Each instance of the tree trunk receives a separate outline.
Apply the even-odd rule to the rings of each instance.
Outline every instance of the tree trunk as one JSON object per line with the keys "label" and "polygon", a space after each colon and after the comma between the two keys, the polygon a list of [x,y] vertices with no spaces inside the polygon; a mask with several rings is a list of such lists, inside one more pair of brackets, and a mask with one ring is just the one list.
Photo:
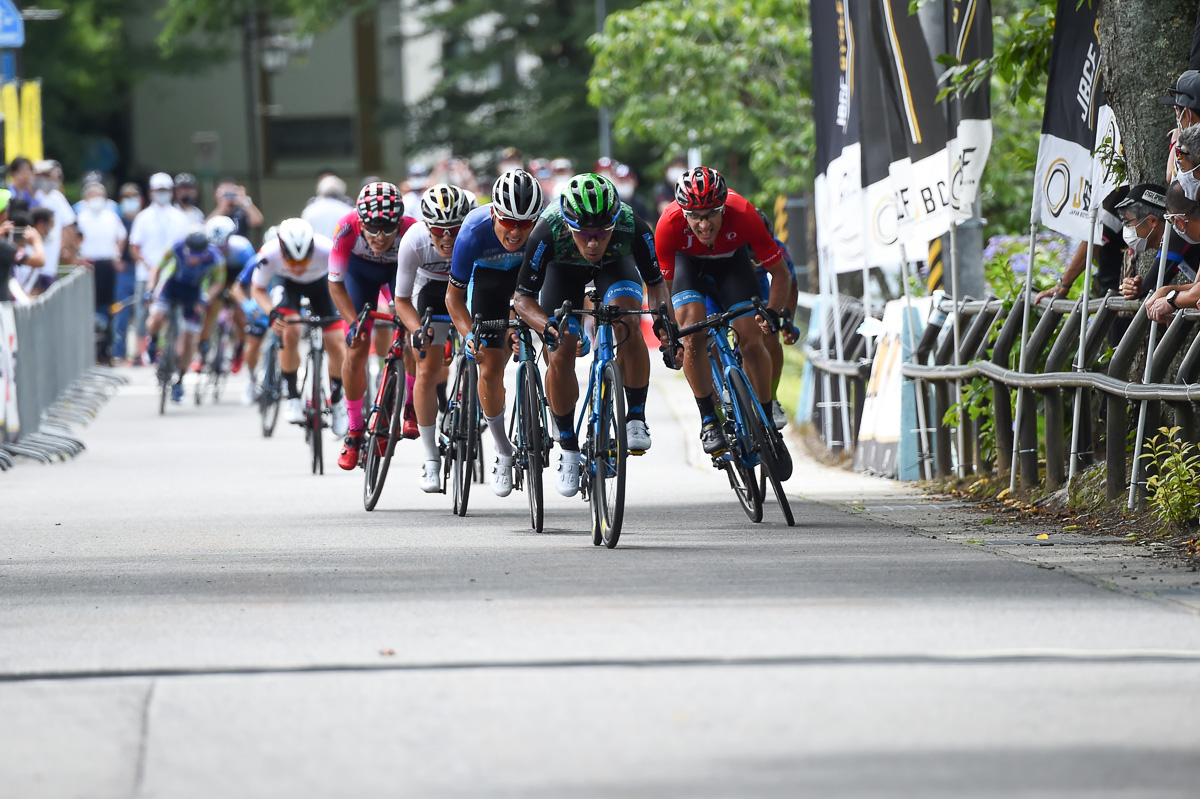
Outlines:
{"label": "tree trunk", "polygon": [[1120,131],[1129,184],[1164,183],[1169,133],[1176,123],[1171,107],[1158,104],[1158,100],[1187,67],[1192,34],[1196,21],[1196,0],[1089,0],[1100,3],[1098,22],[1102,54],[1103,85]]}

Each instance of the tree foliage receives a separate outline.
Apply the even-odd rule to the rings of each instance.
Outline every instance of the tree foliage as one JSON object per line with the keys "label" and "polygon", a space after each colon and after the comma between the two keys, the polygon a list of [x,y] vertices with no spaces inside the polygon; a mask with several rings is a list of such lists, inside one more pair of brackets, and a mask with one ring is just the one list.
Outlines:
{"label": "tree foliage", "polygon": [[[426,26],[443,34],[442,76],[429,97],[411,109],[392,109],[392,117],[384,122],[410,123],[409,138],[420,148],[442,145],[465,155],[516,146],[530,156],[551,157],[566,156],[590,165],[598,153],[598,113],[588,106],[586,82],[593,60],[585,42],[597,26],[593,4],[566,0],[456,0],[448,5],[434,0],[424,0]],[[616,10],[634,5],[633,0],[609,0],[608,5]]]}
{"label": "tree foliage", "polygon": [[790,0],[695,0],[685,3],[657,1],[609,17],[603,33],[591,40],[596,60],[589,83],[591,103],[615,108],[615,133],[619,140],[649,142],[664,150],[703,145],[707,161],[713,149],[748,154],[750,169],[766,194],[793,193],[811,186],[814,145],[810,80],[811,50],[807,5]]}
{"label": "tree foliage", "polygon": [[270,18],[295,20],[303,31],[315,32],[327,27],[346,15],[376,4],[373,0],[167,0],[158,17],[164,25],[158,41],[165,51],[170,52],[177,48],[189,34],[200,33],[216,36],[241,25],[247,14],[262,14]]}

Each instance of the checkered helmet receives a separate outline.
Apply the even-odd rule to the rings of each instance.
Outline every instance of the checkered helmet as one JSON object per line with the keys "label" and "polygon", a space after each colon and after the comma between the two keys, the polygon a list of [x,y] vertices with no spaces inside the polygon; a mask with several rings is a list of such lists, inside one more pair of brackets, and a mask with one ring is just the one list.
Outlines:
{"label": "checkered helmet", "polygon": [[356,201],[356,210],[360,221],[365,225],[379,226],[384,225],[398,225],[403,215],[404,209],[403,201],[397,186],[391,183],[379,181],[366,184],[361,190]]}

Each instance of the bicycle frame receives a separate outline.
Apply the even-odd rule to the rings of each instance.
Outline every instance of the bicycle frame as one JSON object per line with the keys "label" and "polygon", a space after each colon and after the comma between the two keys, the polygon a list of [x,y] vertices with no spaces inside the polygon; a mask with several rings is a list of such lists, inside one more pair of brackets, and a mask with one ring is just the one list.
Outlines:
{"label": "bicycle frame", "polygon": [[[709,363],[713,378],[713,385],[719,389],[722,396],[729,396],[730,376],[734,371],[738,372],[756,400],[757,396],[754,392],[753,386],[741,365],[730,342],[730,336],[733,332],[729,319],[718,327],[708,329],[708,346]],[[734,419],[726,419],[735,426],[736,438],[743,462],[751,469],[759,464],[758,452],[750,444],[750,438],[747,434],[747,421],[744,415],[747,411],[758,414],[763,424],[773,429],[773,422],[765,416],[760,404],[754,409],[744,409],[739,403],[731,401],[727,404],[734,410]],[[756,313],[756,307],[749,306],[734,318]],[[731,457],[730,453],[726,453],[725,457]]]}

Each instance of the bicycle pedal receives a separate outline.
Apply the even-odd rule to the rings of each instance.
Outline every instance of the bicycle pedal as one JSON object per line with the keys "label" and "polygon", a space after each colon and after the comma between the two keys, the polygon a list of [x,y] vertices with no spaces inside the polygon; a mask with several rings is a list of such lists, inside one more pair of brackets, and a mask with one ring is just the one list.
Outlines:
{"label": "bicycle pedal", "polygon": [[637,450],[629,449],[628,454],[632,456],[639,456],[644,455],[647,450]]}

